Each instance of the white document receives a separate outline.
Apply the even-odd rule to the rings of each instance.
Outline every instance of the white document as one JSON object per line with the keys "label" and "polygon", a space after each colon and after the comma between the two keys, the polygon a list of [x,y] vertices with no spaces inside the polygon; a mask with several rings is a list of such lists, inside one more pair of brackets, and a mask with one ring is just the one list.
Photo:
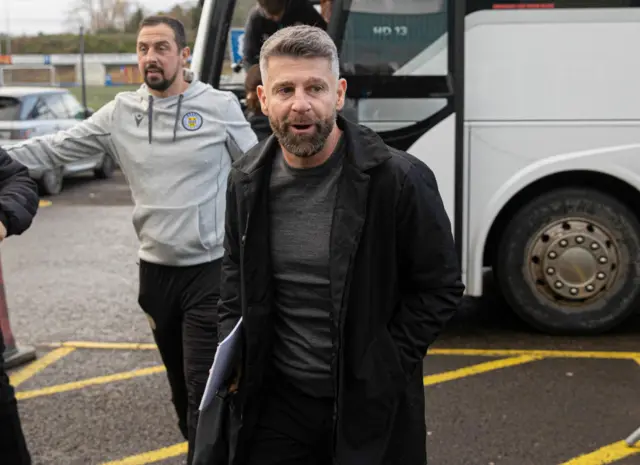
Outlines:
{"label": "white document", "polygon": [[242,321],[242,316],[236,325],[228,336],[219,344],[205,388],[199,409],[202,410],[209,404],[230,374],[234,367],[233,363],[241,342],[241,333],[240,328]]}

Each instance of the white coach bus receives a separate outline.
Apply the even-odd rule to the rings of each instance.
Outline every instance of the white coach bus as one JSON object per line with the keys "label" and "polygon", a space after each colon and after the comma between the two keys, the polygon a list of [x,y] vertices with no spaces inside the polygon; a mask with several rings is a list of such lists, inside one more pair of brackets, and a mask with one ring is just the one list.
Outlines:
{"label": "white coach bus", "polygon": [[[533,326],[548,333],[594,333],[607,331],[627,319],[640,303],[640,76],[640,0],[333,0],[329,31],[340,51],[342,72],[348,83],[349,117],[376,130],[388,144],[405,150],[427,163],[435,172],[456,240],[469,296],[483,295],[483,269],[491,267],[502,295],[516,314]],[[242,98],[242,85],[221,83],[231,20],[253,0],[204,0],[192,66],[199,78],[215,87],[232,89]]]}

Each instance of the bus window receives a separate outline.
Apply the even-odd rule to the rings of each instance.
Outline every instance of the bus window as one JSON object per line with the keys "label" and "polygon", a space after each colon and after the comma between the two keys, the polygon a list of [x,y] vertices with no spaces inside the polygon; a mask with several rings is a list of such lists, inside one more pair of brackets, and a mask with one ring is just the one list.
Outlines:
{"label": "bus window", "polygon": [[350,4],[342,40],[341,55],[343,70],[348,74],[394,74],[441,38],[443,49],[441,50],[443,59],[433,71],[436,76],[446,74],[447,66],[445,35],[447,31],[448,21],[446,2],[442,0],[400,0],[396,1],[382,0],[353,0]]}
{"label": "bus window", "polygon": [[[441,87],[449,74],[449,53],[448,40],[449,12],[446,0],[353,0],[344,4],[340,20],[344,26],[338,41],[342,72],[349,84],[351,95],[357,99],[356,119],[360,123],[380,132],[399,130],[427,120],[444,108],[449,100],[444,96],[437,98],[433,96],[438,92],[432,88],[427,95],[424,81],[402,81],[401,77],[437,77]],[[365,88],[360,89],[361,80],[369,81],[369,77],[379,83],[385,76],[390,78],[387,88],[401,89],[406,93],[397,99],[387,95],[380,98]]]}

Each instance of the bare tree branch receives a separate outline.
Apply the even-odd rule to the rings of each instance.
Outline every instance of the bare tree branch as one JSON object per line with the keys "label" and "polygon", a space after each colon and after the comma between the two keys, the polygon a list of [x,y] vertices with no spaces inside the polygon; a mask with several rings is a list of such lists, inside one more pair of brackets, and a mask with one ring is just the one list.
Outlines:
{"label": "bare tree branch", "polygon": [[109,30],[124,30],[129,18],[137,8],[136,2],[129,0],[76,0],[74,6],[70,9],[68,22],[76,26],[81,24],[87,29],[95,32]]}

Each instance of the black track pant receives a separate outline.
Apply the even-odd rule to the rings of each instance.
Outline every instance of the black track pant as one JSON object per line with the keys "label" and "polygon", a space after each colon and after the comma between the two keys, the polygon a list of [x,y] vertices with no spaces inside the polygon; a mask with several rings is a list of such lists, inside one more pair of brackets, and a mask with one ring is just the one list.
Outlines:
{"label": "black track pant", "polygon": [[191,465],[198,418],[198,409],[217,347],[217,305],[219,297],[221,259],[216,261],[188,267],[171,267],[140,261],[140,283],[139,304],[149,318],[154,337],[167,372],[172,394],[172,400],[177,413],[179,427],[189,446],[188,459],[187,463]]}
{"label": "black track pant", "polygon": [[0,463],[4,463],[14,465],[31,465],[31,460],[21,426],[15,394],[13,387],[10,385],[8,376],[5,370],[3,356],[5,348],[3,338],[0,331]]}

